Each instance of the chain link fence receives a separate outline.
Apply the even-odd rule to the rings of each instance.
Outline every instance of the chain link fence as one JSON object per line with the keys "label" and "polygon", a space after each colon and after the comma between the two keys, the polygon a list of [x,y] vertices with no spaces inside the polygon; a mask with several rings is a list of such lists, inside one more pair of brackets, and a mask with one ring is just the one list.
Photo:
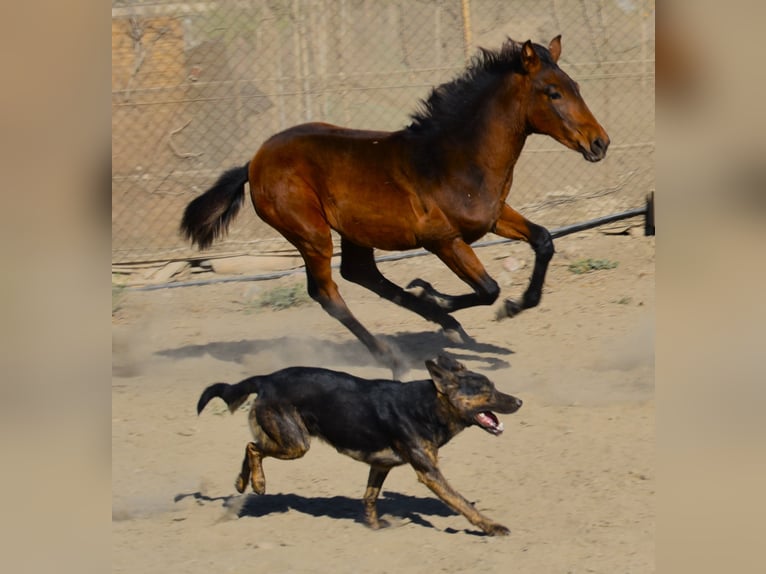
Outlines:
{"label": "chain link fence", "polygon": [[[606,160],[593,165],[548,137],[530,136],[516,168],[509,203],[530,219],[550,229],[641,206],[648,191],[654,190],[654,0],[226,0],[201,2],[114,0],[112,10],[112,263],[163,261],[199,257],[179,235],[178,227],[185,204],[208,188],[226,168],[246,164],[264,140],[277,131],[305,121],[324,121],[350,127],[384,130],[403,129],[431,88],[458,75],[479,47],[498,49],[507,37],[545,44],[562,33],[563,52],[559,65],[580,84],[584,99],[613,140]],[[229,236],[210,251],[219,254],[261,253],[286,249],[289,245],[246,206],[231,226]]]}

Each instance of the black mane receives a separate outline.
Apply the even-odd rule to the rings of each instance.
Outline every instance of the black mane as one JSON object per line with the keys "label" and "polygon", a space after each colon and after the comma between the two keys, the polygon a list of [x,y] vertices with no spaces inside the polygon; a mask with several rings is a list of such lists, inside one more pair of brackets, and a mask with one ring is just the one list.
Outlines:
{"label": "black mane", "polygon": [[[499,50],[489,50],[482,48],[472,59],[465,71],[455,79],[433,88],[428,98],[420,101],[420,109],[411,115],[412,123],[405,129],[411,133],[438,133],[448,126],[464,122],[474,114],[480,99],[488,87],[510,72],[524,73],[521,62],[521,49],[523,45],[508,38]],[[555,66],[549,51],[541,46],[533,44],[535,51],[544,63]]]}

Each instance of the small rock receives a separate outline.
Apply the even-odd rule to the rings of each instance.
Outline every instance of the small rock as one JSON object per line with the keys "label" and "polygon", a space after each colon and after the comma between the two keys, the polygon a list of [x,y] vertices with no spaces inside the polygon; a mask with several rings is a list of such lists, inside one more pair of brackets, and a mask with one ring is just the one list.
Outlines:
{"label": "small rock", "polygon": [[526,261],[514,258],[509,256],[503,261],[502,266],[506,271],[513,272],[521,269],[526,266]]}
{"label": "small rock", "polygon": [[186,261],[172,261],[159,269],[149,272],[146,277],[147,282],[152,283],[162,283],[166,282],[171,278],[186,269],[190,264]]}
{"label": "small rock", "polygon": [[211,260],[211,266],[213,271],[218,274],[232,275],[255,274],[267,272],[281,271],[296,268],[302,264],[300,257],[294,256],[237,256]]}

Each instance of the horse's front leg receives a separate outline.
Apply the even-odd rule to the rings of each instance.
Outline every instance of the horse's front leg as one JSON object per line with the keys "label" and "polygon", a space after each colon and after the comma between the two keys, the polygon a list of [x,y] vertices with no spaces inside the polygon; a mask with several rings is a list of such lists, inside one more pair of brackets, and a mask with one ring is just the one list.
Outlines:
{"label": "horse's front leg", "polygon": [[498,319],[514,316],[525,309],[537,306],[541,300],[542,290],[549,263],[554,253],[554,247],[551,235],[547,229],[531,222],[505,203],[500,217],[493,230],[496,234],[509,239],[520,239],[529,243],[535,253],[535,263],[528,287],[524,293],[521,302],[510,299],[506,299],[498,312]]}
{"label": "horse's front leg", "polygon": [[429,250],[439,257],[453,272],[473,289],[473,293],[454,296],[441,293],[437,291],[427,282],[421,279],[415,279],[408,286],[408,290],[416,291],[421,298],[426,299],[437,305],[449,313],[462,309],[479,305],[490,305],[495,302],[501,290],[498,285],[487,272],[470,246],[458,237],[428,246]]}
{"label": "horse's front leg", "polygon": [[[436,323],[441,326],[446,337],[458,344],[469,342],[470,338],[457,320],[436,302],[435,297],[422,297],[415,293],[406,291],[383,276],[375,263],[373,249],[359,246],[344,237],[341,242],[342,255],[341,262],[341,275],[346,279],[369,289],[380,296],[416,313],[428,320]],[[432,293],[437,293],[429,286]]]}

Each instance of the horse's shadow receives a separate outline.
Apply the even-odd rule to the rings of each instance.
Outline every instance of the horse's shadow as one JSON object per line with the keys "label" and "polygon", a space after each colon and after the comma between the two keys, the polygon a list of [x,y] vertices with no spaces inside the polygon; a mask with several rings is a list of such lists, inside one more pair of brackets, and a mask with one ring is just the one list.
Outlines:
{"label": "horse's shadow", "polygon": [[[299,356],[320,358],[323,364],[330,363],[361,367],[379,366],[358,340],[350,339],[338,342],[304,336],[285,336],[277,338],[240,340],[236,341],[219,341],[198,345],[189,345],[156,351],[157,355],[177,359],[201,357],[207,354],[224,361],[243,363],[246,357],[256,355],[261,352],[270,352],[287,357]],[[495,370],[509,367],[509,362],[497,356],[513,354],[511,349],[473,340],[457,345],[439,332],[407,332],[383,337],[399,350],[405,364],[411,369],[422,369],[425,361],[445,350],[457,360],[479,362],[485,370]]]}
{"label": "horse's shadow", "polygon": [[[364,524],[361,500],[342,496],[308,498],[299,495],[282,493],[258,495],[252,494],[241,496],[234,495],[218,497],[209,497],[198,492],[175,495],[174,501],[178,502],[186,498],[192,497],[201,505],[220,502],[224,508],[236,514],[238,518],[250,517],[254,518],[283,513],[291,510],[315,517],[328,517],[338,520],[348,520]],[[381,494],[377,504],[379,514],[383,520],[393,518],[395,522],[404,523],[409,522],[425,527],[434,528],[433,524],[426,518],[430,516],[446,517],[460,516],[437,498],[411,496],[387,491]],[[474,535],[483,535],[481,531],[463,530],[463,532]],[[461,531],[447,527],[446,532],[455,533]]]}

